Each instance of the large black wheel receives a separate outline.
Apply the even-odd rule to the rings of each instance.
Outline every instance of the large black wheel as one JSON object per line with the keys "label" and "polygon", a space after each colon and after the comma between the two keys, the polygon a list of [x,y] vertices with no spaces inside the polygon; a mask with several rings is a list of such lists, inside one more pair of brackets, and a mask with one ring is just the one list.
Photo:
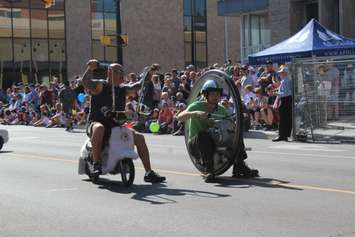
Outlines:
{"label": "large black wheel", "polygon": [[[241,148],[241,143],[243,128],[243,115],[241,98],[239,92],[230,76],[219,70],[210,70],[202,75],[193,87],[188,100],[188,105],[201,99],[200,91],[205,82],[209,80],[214,80],[221,87],[223,87],[223,97],[229,100],[232,105],[233,103],[231,116],[226,120],[220,121],[221,127],[216,127],[215,131],[229,141],[224,141],[224,145],[216,148],[216,152],[213,154],[214,174],[216,175],[220,175],[227,171],[233,164]],[[202,158],[192,154],[192,152],[188,143],[189,128],[188,124],[185,124],[185,141],[189,155],[194,165],[201,173],[205,173],[207,169],[206,165]]]}
{"label": "large black wheel", "polygon": [[3,138],[1,136],[0,138],[0,151],[2,149],[4,142]]}
{"label": "large black wheel", "polygon": [[127,187],[131,186],[133,184],[135,176],[135,169],[134,165],[133,160],[129,158],[125,158],[119,162],[121,175],[123,184]]}

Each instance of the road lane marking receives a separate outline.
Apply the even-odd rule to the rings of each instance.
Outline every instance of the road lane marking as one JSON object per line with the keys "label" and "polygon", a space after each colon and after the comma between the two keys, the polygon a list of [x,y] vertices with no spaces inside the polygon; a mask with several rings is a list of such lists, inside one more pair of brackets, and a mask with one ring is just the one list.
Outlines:
{"label": "road lane marking", "polygon": [[325,188],[313,186],[303,185],[291,184],[287,184],[281,183],[276,185],[280,186],[294,188],[304,189],[313,190],[329,192],[341,193],[352,194],[350,195],[355,195],[355,191],[349,190],[338,189],[330,188]]}
{"label": "road lane marking", "polygon": [[38,139],[41,137],[14,137],[16,138],[11,138],[11,141],[18,140],[27,140]]}
{"label": "road lane marking", "polygon": [[343,152],[346,150],[334,149],[330,149],[326,146],[320,145],[311,145],[293,144],[283,144],[281,145],[276,145],[270,146],[267,148],[273,149],[294,150],[313,151],[317,151],[334,152]]}
{"label": "road lane marking", "polygon": [[337,158],[346,159],[355,159],[355,157],[351,156],[345,156],[331,155],[333,156],[325,155],[310,154],[302,153],[288,153],[276,152],[260,151],[256,151],[254,150],[250,152],[252,153],[267,154],[285,155],[288,156],[302,156],[307,157],[320,158],[339,159]]}
{"label": "road lane marking", "polygon": [[[291,188],[295,188],[307,190],[311,190],[327,192],[338,193],[342,193],[346,194],[355,195],[355,191],[353,190],[340,189],[332,188],[321,187],[305,185],[301,185],[288,183],[284,183],[275,181],[270,183],[270,185],[285,187]],[[57,161],[65,162],[70,163],[78,163],[78,161],[76,160],[71,160],[60,158],[52,157],[48,157],[33,155],[19,154],[7,153],[6,156],[10,155],[11,156],[15,156],[17,159],[19,155],[20,156],[19,158],[44,160]],[[158,172],[172,174],[186,176],[200,176],[202,175],[198,173],[184,172],[174,171],[159,169],[154,169]],[[260,184],[264,184],[266,183],[260,181],[260,182],[256,180],[258,179],[253,179],[252,178],[251,183]],[[144,168],[140,167],[136,167],[136,169],[145,171],[144,170]]]}
{"label": "road lane marking", "polygon": [[6,153],[6,156],[8,156],[8,155],[17,157],[20,156],[19,158],[30,158],[40,160],[60,161],[64,162],[73,163],[78,163],[78,161],[74,160],[70,160],[66,159],[53,157],[43,156],[35,155],[31,155],[20,153]]}
{"label": "road lane marking", "polygon": [[45,193],[50,192],[60,192],[71,191],[75,191],[79,189],[77,188],[64,188],[60,189],[52,189],[40,191]]}
{"label": "road lane marking", "polygon": [[[172,174],[179,175],[188,176],[192,176],[196,177],[197,176],[201,177],[201,174],[197,173],[182,172],[178,171],[163,170],[161,169],[153,169],[158,172]],[[135,168],[141,170],[145,171],[146,170],[142,167],[137,167]]]}

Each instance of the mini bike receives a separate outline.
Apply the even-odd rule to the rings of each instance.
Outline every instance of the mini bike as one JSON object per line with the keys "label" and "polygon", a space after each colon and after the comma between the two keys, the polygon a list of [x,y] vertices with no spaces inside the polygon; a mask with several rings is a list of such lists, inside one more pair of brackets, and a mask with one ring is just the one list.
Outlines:
{"label": "mini bike", "polygon": [[[126,119],[125,112],[110,112],[114,118],[115,124],[111,131],[111,135],[101,154],[102,160],[101,159],[102,167],[102,175],[110,174],[112,175],[121,174],[122,181],[125,186],[129,186],[133,184],[135,176],[135,169],[133,161],[138,158],[138,154],[134,151],[134,143],[132,130],[124,126]],[[92,148],[89,137],[85,142],[81,149],[81,154],[80,154],[78,171],[80,175],[86,174],[90,179],[94,183],[98,181],[98,177],[92,174],[93,171]]]}

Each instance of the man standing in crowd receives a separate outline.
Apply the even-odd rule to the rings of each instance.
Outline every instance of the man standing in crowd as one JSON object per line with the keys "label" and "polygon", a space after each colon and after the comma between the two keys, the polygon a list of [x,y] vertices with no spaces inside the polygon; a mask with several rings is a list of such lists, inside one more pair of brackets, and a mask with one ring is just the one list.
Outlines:
{"label": "man standing in crowd", "polygon": [[76,96],[75,92],[70,86],[70,85],[69,81],[65,81],[64,84],[64,88],[60,91],[59,95],[59,99],[62,104],[62,106],[65,118],[66,118],[66,131],[71,131],[73,130],[73,126],[72,115],[73,117],[72,110],[76,103]]}
{"label": "man standing in crowd", "polygon": [[276,108],[279,107],[279,115],[280,119],[279,126],[279,135],[278,137],[273,139],[272,141],[276,142],[281,141],[288,141],[288,137],[292,136],[291,135],[292,125],[292,85],[290,80],[288,77],[288,71],[287,67],[283,66],[281,66],[279,71],[278,72],[281,78],[281,83],[279,88],[279,92],[276,99],[274,106],[274,109],[278,109]]}

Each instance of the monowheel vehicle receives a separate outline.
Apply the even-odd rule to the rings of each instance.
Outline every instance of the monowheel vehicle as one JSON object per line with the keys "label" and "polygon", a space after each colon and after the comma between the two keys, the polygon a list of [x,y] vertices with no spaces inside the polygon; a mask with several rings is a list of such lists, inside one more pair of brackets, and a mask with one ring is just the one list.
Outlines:
{"label": "monowheel vehicle", "polygon": [[[202,99],[200,91],[205,82],[211,80],[215,81],[219,86],[223,88],[222,97],[224,100],[228,100],[230,106],[228,109],[230,112],[228,116],[224,117],[209,117],[209,119],[213,121],[213,126],[209,128],[209,132],[212,136],[214,142],[216,146],[215,152],[213,155],[213,169],[215,175],[220,175],[227,171],[233,164],[241,148],[240,145],[242,137],[243,120],[243,115],[242,104],[239,92],[230,76],[228,76],[225,72],[218,70],[210,70],[202,75],[193,87],[188,100],[188,105],[194,102]],[[207,172],[207,165],[200,156],[193,153],[188,144],[188,126],[185,126],[185,141],[188,152],[192,162],[199,171],[204,174]]]}

